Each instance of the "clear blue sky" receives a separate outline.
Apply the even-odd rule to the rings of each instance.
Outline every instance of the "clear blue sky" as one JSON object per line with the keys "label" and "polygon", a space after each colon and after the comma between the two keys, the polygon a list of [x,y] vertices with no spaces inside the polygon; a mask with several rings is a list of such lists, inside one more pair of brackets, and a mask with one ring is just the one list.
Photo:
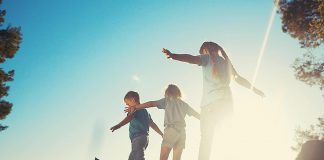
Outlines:
{"label": "clear blue sky", "polygon": [[[72,159],[85,160],[92,159],[96,156],[103,160],[120,160],[127,159],[130,149],[130,143],[128,137],[128,125],[112,134],[108,129],[125,117],[123,97],[128,90],[139,91],[142,102],[162,98],[164,87],[171,82],[177,84],[185,95],[184,99],[198,111],[202,88],[201,71],[199,67],[166,59],[160,51],[164,47],[176,52],[198,54],[199,47],[205,41],[214,41],[222,45],[228,53],[239,73],[248,79],[252,80],[258,56],[273,6],[273,0],[229,1],[198,1],[194,0],[184,1],[166,1],[131,0],[127,1],[87,0],[52,1],[42,0],[25,1],[21,0],[4,0],[1,8],[7,10],[6,23],[22,27],[23,39],[20,49],[15,58],[2,65],[6,69],[15,69],[15,80],[11,84],[8,100],[14,104],[12,112],[2,123],[11,127],[0,133],[0,159],[11,160],[55,160],[65,160]],[[276,15],[257,79],[256,85],[266,93],[267,97],[262,100],[251,92],[239,86],[235,83],[231,83],[238,119],[242,122],[234,134],[239,137],[237,146],[250,146],[235,150],[248,156],[250,152],[243,148],[261,149],[258,153],[276,155],[277,160],[291,156],[289,146],[293,144],[294,129],[298,125],[307,126],[315,121],[323,112],[323,98],[318,88],[311,88],[295,79],[290,66],[295,57],[302,55],[305,51],[299,48],[297,41],[281,31],[280,17]],[[182,155],[184,159],[197,158],[199,138],[199,122],[189,116],[187,120],[187,147]],[[151,130],[150,142],[147,152],[147,159],[158,159],[161,139]],[[153,119],[163,130],[163,112],[156,109],[149,109]],[[215,148],[226,145],[226,138],[216,142]],[[251,139],[262,139],[262,143]],[[216,158],[218,152],[214,149]],[[283,139],[288,143],[281,143]]]}

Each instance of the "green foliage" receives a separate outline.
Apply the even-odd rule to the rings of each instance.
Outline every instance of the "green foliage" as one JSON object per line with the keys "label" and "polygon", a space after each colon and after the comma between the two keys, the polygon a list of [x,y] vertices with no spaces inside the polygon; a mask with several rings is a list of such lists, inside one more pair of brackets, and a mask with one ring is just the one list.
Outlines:
{"label": "green foliage", "polygon": [[[22,36],[20,27],[14,27],[8,26],[8,27],[4,29],[0,29],[0,63],[4,63],[7,59],[10,59],[14,57],[19,48],[19,46],[22,40]],[[14,71],[15,70],[11,70],[7,72],[0,68],[0,120],[1,120],[5,119],[7,115],[11,112],[13,104],[3,99],[4,97],[8,96],[9,87],[7,84],[7,82],[13,81]],[[4,10],[0,10],[0,26],[2,26],[4,22],[4,16],[6,15],[6,11]],[[2,126],[0,123],[0,131],[1,131],[7,128],[7,126]],[[0,4],[2,4],[2,0],[0,0]]]}
{"label": "green foliage", "polygon": [[311,52],[304,54],[302,58],[296,58],[295,61],[292,66],[295,71],[295,77],[299,80],[311,86],[319,86],[319,87],[323,92],[323,97],[324,95],[324,66],[324,59],[322,58],[316,58]]}
{"label": "green foliage", "polygon": [[324,116],[318,118],[318,123],[314,125],[311,125],[308,129],[304,129],[298,128],[296,130],[295,141],[296,139],[296,145],[292,147],[293,150],[299,152],[301,148],[302,144],[303,144],[307,141],[312,140],[319,140],[324,141]]}
{"label": "green foliage", "polygon": [[10,26],[5,29],[0,30],[0,63],[2,63],[8,58],[13,58],[19,48],[19,44],[21,43],[22,37],[20,30],[20,27],[10,27]]}
{"label": "green foliage", "polygon": [[315,48],[319,46],[319,45],[324,43],[324,0],[279,0],[279,11],[278,11],[281,15],[282,24],[282,28],[283,32],[290,34],[294,38],[298,39],[302,47],[310,48],[309,47]]}
{"label": "green foliage", "polygon": [[0,120],[5,119],[7,115],[11,112],[12,106],[12,104],[6,101],[2,100],[1,102],[0,100]]}
{"label": "green foliage", "polygon": [[[324,44],[324,0],[278,0],[278,12],[281,16],[282,25],[282,29],[284,33],[288,33],[292,38],[298,39],[301,47],[309,49],[316,48]],[[292,66],[295,72],[295,75],[297,79],[311,86],[318,85],[320,89],[324,92],[324,78],[323,67],[324,69],[323,53],[319,58],[311,53],[306,53],[303,58],[297,58]]]}

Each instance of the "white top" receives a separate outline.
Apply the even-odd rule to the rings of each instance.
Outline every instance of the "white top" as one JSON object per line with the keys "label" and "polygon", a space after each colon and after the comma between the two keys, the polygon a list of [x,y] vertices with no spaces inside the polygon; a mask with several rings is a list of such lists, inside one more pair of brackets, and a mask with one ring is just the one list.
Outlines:
{"label": "white top", "polygon": [[174,125],[178,127],[185,127],[186,125],[185,120],[185,116],[188,115],[190,116],[194,114],[195,112],[188,104],[180,99],[176,98],[163,98],[159,100],[158,99],[158,104],[157,108],[161,109],[165,109],[164,124],[164,126],[170,125]]}
{"label": "white top", "polygon": [[[220,101],[227,100],[231,99],[232,95],[228,84],[222,82],[218,76],[215,77],[213,74],[213,66],[210,55],[208,54],[198,56],[201,58],[201,63],[203,75],[203,94],[201,102],[201,108],[205,107],[212,104],[216,104]],[[217,56],[216,59],[216,64],[218,64],[214,67],[219,67],[218,70],[223,72],[223,70],[227,67],[225,66],[224,65],[225,60],[223,57]]]}

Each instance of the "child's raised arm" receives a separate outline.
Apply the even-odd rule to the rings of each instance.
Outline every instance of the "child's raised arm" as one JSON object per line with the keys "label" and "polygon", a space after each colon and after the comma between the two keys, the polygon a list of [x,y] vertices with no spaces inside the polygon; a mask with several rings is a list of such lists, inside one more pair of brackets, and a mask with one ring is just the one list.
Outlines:
{"label": "child's raised arm", "polygon": [[239,84],[247,88],[252,90],[255,93],[262,97],[265,97],[265,95],[262,91],[258,89],[253,86],[252,85],[250,82],[238,74],[236,70],[235,70],[233,66],[232,67],[232,71],[234,78],[235,81]]}
{"label": "child's raised arm", "polygon": [[201,65],[202,61],[201,63],[201,58],[199,56],[195,56],[188,54],[176,54],[172,53],[168,50],[164,48],[163,48],[162,52],[168,57],[166,58],[173,58],[171,59],[176,60],[189,63],[194,64]]}
{"label": "child's raised arm", "polygon": [[109,129],[113,132],[123,126],[130,122],[133,118],[135,116],[132,114],[128,114],[121,122],[114,126]]}
{"label": "child's raised arm", "polygon": [[144,103],[133,106],[131,106],[125,107],[125,110],[123,111],[130,113],[132,113],[137,110],[145,108],[155,107],[159,105],[158,101],[151,101]]}

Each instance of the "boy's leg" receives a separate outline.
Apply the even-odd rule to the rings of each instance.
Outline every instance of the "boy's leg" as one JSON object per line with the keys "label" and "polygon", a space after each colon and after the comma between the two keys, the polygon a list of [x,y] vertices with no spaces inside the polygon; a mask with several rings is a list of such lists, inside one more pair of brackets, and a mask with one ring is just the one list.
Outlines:
{"label": "boy's leg", "polygon": [[134,160],[134,157],[132,156],[133,150],[133,142],[131,142],[131,152],[130,152],[128,160]]}
{"label": "boy's leg", "polygon": [[129,155],[129,156],[128,160],[134,160],[133,156],[132,155],[132,151]]}
{"label": "boy's leg", "polygon": [[160,160],[167,160],[170,152],[172,148],[171,148],[167,146],[161,146],[160,156]]}
{"label": "boy's leg", "polygon": [[148,144],[148,136],[146,135],[142,135],[137,137],[132,140],[132,151],[130,157],[130,158],[134,158],[131,160],[145,160],[145,156],[144,152]]}

